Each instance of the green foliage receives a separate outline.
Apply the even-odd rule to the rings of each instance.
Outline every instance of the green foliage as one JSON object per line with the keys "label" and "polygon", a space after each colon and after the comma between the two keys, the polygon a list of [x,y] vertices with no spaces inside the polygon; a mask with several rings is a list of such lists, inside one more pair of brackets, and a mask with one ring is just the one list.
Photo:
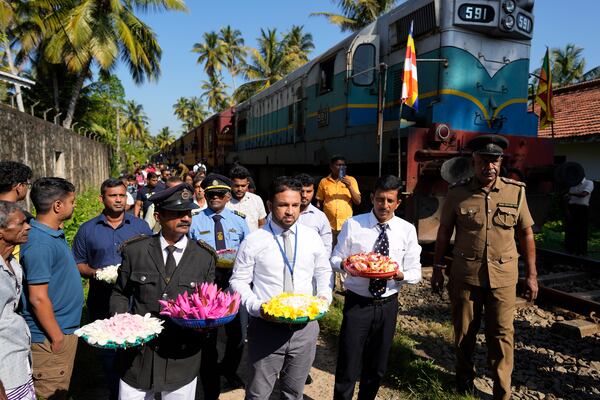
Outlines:
{"label": "green foliage", "polygon": [[[536,244],[537,247],[547,249],[561,251],[565,251],[564,244],[564,237],[565,237],[563,221],[561,220],[557,220],[555,221],[549,221],[544,224],[540,232],[534,235]],[[600,259],[600,229],[592,228],[588,238],[588,256]]]}
{"label": "green foliage", "polygon": [[65,222],[64,230],[66,238],[69,244],[72,245],[75,235],[81,224],[98,215],[103,209],[103,205],[99,200],[99,191],[96,189],[91,189],[87,191],[79,194],[77,194],[76,200],[76,206],[72,218]]}

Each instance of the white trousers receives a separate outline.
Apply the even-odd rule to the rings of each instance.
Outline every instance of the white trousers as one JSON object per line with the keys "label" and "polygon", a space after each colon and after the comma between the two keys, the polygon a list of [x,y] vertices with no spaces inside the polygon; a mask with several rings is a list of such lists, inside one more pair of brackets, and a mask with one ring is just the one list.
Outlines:
{"label": "white trousers", "polygon": [[[129,385],[122,380],[119,380],[119,400],[153,400],[155,392],[147,391],[135,388]],[[195,395],[197,382],[197,378],[194,378],[191,382],[173,391],[162,391],[161,396],[163,400],[195,400]]]}

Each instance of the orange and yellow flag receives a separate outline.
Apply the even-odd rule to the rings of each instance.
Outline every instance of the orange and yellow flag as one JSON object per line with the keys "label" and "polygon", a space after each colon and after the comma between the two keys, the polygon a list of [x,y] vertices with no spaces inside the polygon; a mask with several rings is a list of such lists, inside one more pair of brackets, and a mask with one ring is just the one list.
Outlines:
{"label": "orange and yellow flag", "polygon": [[402,102],[416,110],[418,110],[418,90],[417,67],[417,63],[416,52],[413,37],[413,23],[411,20],[411,23],[407,42],[403,76],[402,94],[401,97]]}

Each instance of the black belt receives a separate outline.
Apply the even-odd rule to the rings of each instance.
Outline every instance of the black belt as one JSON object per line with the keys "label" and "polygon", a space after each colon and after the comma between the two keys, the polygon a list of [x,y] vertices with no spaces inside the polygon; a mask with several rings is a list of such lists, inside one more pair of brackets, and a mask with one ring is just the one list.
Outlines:
{"label": "black belt", "polygon": [[365,297],[348,290],[346,290],[345,296],[352,299],[356,302],[362,304],[368,305],[372,304],[375,305],[379,305],[387,303],[397,299],[398,295],[397,293],[391,295],[386,297],[377,298],[373,297]]}

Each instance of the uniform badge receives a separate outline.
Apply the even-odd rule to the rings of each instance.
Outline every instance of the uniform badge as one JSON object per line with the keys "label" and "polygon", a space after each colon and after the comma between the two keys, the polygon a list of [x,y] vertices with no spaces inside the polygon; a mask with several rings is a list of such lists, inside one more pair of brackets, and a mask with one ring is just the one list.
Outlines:
{"label": "uniform badge", "polygon": [[223,232],[217,232],[217,240],[224,240],[224,236]]}
{"label": "uniform badge", "polygon": [[211,233],[210,230],[205,230],[207,231],[201,231],[198,233],[203,234],[209,234]]}
{"label": "uniform badge", "polygon": [[216,180],[213,180],[212,183],[213,186],[218,186],[219,184],[220,183]]}
{"label": "uniform badge", "polygon": [[236,229],[235,228],[231,228],[230,230],[229,228],[229,232],[233,233],[237,233]]}
{"label": "uniform badge", "polygon": [[498,203],[498,207],[503,207],[516,208],[514,209],[518,208],[518,206],[517,204],[509,203]]}

